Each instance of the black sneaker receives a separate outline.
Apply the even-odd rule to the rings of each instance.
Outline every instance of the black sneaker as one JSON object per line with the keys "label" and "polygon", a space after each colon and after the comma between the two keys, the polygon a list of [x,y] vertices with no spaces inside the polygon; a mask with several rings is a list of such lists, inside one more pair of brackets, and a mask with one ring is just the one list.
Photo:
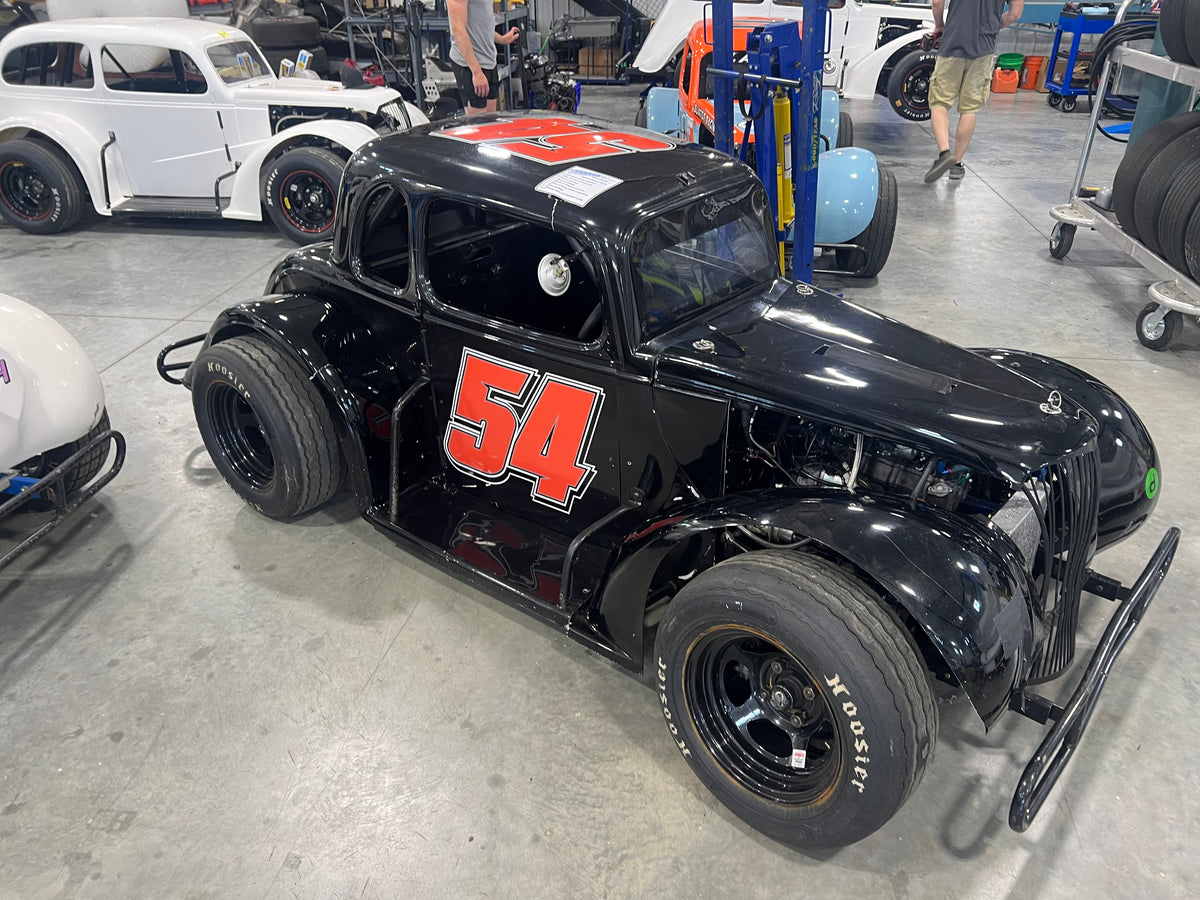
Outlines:
{"label": "black sneaker", "polygon": [[948,177],[952,180],[960,180],[964,178],[965,174],[965,168],[962,163],[955,163],[948,171]]}
{"label": "black sneaker", "polygon": [[955,163],[954,154],[949,150],[941,152],[926,174],[924,178],[925,183],[931,183],[941,178]]}

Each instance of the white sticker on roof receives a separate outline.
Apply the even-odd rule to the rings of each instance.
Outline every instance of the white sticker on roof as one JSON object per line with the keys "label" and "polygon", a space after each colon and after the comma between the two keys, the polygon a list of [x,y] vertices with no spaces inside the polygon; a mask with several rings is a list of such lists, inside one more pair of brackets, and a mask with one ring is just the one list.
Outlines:
{"label": "white sticker on roof", "polygon": [[574,166],[545,179],[535,185],[535,190],[582,207],[597,196],[623,182],[623,179],[602,173],[580,166]]}

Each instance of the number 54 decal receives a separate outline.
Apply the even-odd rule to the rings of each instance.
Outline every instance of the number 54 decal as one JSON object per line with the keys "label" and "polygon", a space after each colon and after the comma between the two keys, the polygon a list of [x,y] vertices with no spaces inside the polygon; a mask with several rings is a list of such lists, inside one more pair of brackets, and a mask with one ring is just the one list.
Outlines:
{"label": "number 54 decal", "polygon": [[553,374],[510,363],[465,347],[443,445],[450,463],[460,471],[496,485],[514,475],[532,481],[531,500],[569,513],[575,500],[585,492],[597,470],[585,460],[604,399],[604,390]]}

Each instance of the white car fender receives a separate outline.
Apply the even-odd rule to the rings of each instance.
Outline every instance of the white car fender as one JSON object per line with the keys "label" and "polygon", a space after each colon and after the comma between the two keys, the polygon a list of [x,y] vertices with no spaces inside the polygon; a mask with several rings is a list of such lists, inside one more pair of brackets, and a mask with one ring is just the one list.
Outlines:
{"label": "white car fender", "polygon": [[[24,129],[35,131],[47,136],[72,160],[82,176],[96,211],[104,215],[111,215],[104,203],[104,188],[101,170],[101,144],[85,129],[67,117],[53,112],[46,112],[35,121],[22,117],[11,117],[0,119],[0,140],[7,140],[15,136],[11,132]],[[113,191],[114,198],[120,196],[120,191]]]}
{"label": "white car fender", "polygon": [[260,184],[264,161],[277,154],[279,147],[298,143],[297,138],[318,137],[340,146],[352,153],[369,141],[379,136],[375,130],[362,123],[333,119],[323,119],[287,128],[275,135],[273,140],[257,143],[253,151],[242,162],[234,176],[230,203],[223,213],[224,218],[258,221],[262,219],[262,194]]}
{"label": "white car fender", "polygon": [[104,389],[98,374],[79,343],[57,322],[32,306],[0,292],[0,472],[32,457],[84,437],[100,421],[104,408]]}
{"label": "white car fender", "polygon": [[876,49],[858,61],[852,62],[847,66],[841,88],[843,96],[850,99],[872,99],[875,95],[879,77],[883,67],[894,53],[907,47],[911,50],[919,49],[921,39],[926,35],[932,33],[932,22],[929,26],[902,36]]}

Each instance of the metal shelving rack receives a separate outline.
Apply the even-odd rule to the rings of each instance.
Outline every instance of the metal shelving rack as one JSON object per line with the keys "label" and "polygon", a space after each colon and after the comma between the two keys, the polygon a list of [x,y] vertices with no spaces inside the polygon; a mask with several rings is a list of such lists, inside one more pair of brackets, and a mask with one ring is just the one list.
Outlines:
{"label": "metal shelving rack", "polygon": [[[1103,102],[1094,102],[1088,129],[1068,203],[1051,207],[1049,214],[1056,222],[1050,238],[1050,254],[1057,259],[1065,258],[1070,250],[1076,229],[1082,227],[1094,230],[1160,280],[1149,286],[1148,293],[1152,302],[1137,318],[1137,335],[1142,344],[1157,350],[1168,349],[1179,329],[1177,324],[1172,330],[1167,320],[1171,313],[1200,317],[1200,284],[1124,231],[1112,211],[1096,205],[1095,198],[1080,195],[1086,168],[1103,106]],[[1200,69],[1128,47],[1116,47],[1104,65],[1097,87],[1097,97],[1104,97],[1116,63],[1192,87],[1193,103],[1200,88]],[[1124,0],[1116,15],[1115,24],[1120,24],[1135,0]]]}

